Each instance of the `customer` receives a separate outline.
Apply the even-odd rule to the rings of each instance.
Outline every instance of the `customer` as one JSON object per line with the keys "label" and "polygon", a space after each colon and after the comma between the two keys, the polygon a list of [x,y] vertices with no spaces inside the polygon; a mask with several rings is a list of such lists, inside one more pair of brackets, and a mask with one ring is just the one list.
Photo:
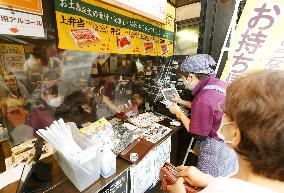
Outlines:
{"label": "customer", "polygon": [[192,94],[194,95],[194,99],[192,103],[180,99],[174,98],[177,102],[189,107],[191,106],[191,120],[186,116],[176,103],[168,107],[172,114],[176,114],[177,118],[181,120],[185,127],[194,137],[196,139],[199,152],[197,167],[199,169],[205,173],[215,176],[227,176],[236,171],[238,166],[237,161],[237,157],[235,153],[232,149],[227,147],[223,140],[217,135],[217,131],[220,125],[223,113],[219,109],[218,107],[223,105],[225,97],[226,83],[216,78],[214,71],[211,67],[215,66],[216,64],[213,58],[206,54],[201,54],[191,57],[187,57],[181,66],[182,76],[185,88],[192,90]]}
{"label": "customer", "polygon": [[194,186],[205,187],[200,193],[214,193],[218,192],[239,193],[249,192],[250,193],[263,193],[284,192],[284,116],[284,71],[262,71],[247,75],[237,80],[228,87],[226,99],[225,114],[220,129],[225,139],[236,152],[239,160],[239,169],[238,173],[230,178],[215,178],[209,175],[203,173],[194,167],[181,167],[181,172],[178,173],[179,178],[176,184],[168,187],[171,193],[185,193],[183,182],[184,180]]}
{"label": "customer", "polygon": [[92,105],[93,107],[91,111],[91,116],[93,121],[95,121],[104,117],[108,118],[116,114],[117,112],[117,106],[112,102],[115,98],[115,77],[113,76],[104,76],[100,82],[99,88],[96,94],[95,100],[92,101]]}

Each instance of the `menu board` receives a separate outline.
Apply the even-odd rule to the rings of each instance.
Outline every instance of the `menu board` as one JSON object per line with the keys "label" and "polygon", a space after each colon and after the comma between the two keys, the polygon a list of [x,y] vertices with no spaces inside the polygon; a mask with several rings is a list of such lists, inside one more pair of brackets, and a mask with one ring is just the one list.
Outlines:
{"label": "menu board", "polygon": [[2,68],[10,69],[14,69],[23,70],[24,65],[25,61],[24,48],[22,45],[10,44],[0,44],[0,63]]}
{"label": "menu board", "polygon": [[163,23],[167,22],[166,21],[166,8],[167,0],[154,0],[156,1],[150,0],[146,0],[142,1],[136,0],[101,0],[103,1],[114,5],[130,11],[149,18],[160,22]]}
{"label": "menu board", "polygon": [[[173,56],[174,36],[174,25],[175,11],[174,7],[167,3],[166,6],[166,23],[157,22],[146,17],[131,12],[125,9],[97,0],[65,0],[62,2],[54,0],[55,4],[56,15],[59,43],[58,47],[62,49],[85,51],[109,53],[128,54],[137,54],[153,56]],[[136,7],[140,7],[137,3]]]}

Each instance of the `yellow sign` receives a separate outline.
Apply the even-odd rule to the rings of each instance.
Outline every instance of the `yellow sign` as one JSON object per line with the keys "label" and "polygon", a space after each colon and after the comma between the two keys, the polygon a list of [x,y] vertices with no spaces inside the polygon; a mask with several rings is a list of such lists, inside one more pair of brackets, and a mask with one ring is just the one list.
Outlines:
{"label": "yellow sign", "polygon": [[284,69],[284,41],[283,34],[281,31],[284,21],[284,1],[272,0],[269,1],[256,0],[252,1],[247,1],[236,30],[231,40],[229,56],[224,69],[221,79],[229,83],[236,79],[246,72],[251,71],[265,69],[269,70],[274,69]]}
{"label": "yellow sign", "polygon": [[105,128],[104,127],[108,125],[109,126],[111,127],[110,121],[109,123],[105,118],[102,118],[100,119],[95,122],[94,122],[87,126],[80,129],[80,132],[84,134],[87,134],[89,131],[89,133],[91,132],[96,133],[100,130]]}
{"label": "yellow sign", "polygon": [[175,10],[171,5],[167,4],[167,11],[166,24],[162,24],[141,16],[95,0],[67,0],[59,1],[55,0],[57,25],[59,40],[59,48],[65,49],[85,51],[90,51],[125,54],[139,54],[157,56],[169,56],[173,55],[174,26]]}
{"label": "yellow sign", "polygon": [[43,15],[42,4],[41,0],[0,0],[0,7],[3,7],[15,10],[17,10],[30,13],[38,14]]}
{"label": "yellow sign", "polygon": [[14,69],[23,70],[25,61],[25,57],[24,48],[22,45],[10,44],[0,44],[0,56],[1,54],[0,61],[0,67],[3,69]]}

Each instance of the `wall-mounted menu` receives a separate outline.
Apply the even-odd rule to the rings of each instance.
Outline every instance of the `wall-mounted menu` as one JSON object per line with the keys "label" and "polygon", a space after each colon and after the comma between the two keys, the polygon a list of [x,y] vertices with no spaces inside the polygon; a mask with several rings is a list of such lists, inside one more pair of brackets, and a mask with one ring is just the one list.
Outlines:
{"label": "wall-mounted menu", "polygon": [[23,70],[24,65],[25,61],[24,48],[22,45],[8,44],[0,44],[0,64],[2,68],[10,69],[14,69]]}
{"label": "wall-mounted menu", "polygon": [[[58,47],[62,49],[98,52],[126,54],[138,54],[156,56],[171,56],[173,52],[174,28],[175,8],[166,2],[166,23],[160,23],[143,16],[133,13],[126,9],[96,0],[64,0],[62,2],[55,0],[55,5],[57,25],[59,39],[59,43]],[[147,4],[155,4],[157,1],[152,1]],[[134,5],[132,6],[140,7],[140,5]],[[145,0],[142,5],[146,3]]]}

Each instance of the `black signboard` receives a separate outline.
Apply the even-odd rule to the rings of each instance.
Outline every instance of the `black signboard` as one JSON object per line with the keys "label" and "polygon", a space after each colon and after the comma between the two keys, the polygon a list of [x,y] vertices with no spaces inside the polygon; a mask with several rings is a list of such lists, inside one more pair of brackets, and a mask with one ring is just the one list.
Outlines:
{"label": "black signboard", "polygon": [[105,187],[98,193],[128,193],[128,170],[125,171],[115,179],[111,182]]}

